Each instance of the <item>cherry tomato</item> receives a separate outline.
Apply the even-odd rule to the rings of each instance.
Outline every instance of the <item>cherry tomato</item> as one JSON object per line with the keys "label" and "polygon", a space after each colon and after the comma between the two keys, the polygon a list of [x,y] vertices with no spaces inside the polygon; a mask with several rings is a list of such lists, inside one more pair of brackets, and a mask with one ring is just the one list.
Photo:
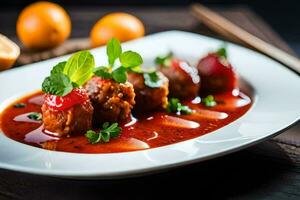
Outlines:
{"label": "cherry tomato", "polygon": [[84,102],[88,100],[88,96],[85,90],[83,89],[75,88],[70,93],[65,96],[61,96],[51,95],[49,94],[45,95],[45,103],[50,107],[56,110],[64,110],[70,108],[75,105],[84,103]]}
{"label": "cherry tomato", "polygon": [[210,53],[205,57],[200,60],[197,66],[201,81],[201,93],[206,94],[213,94],[225,92],[231,92],[237,89],[238,89],[238,82],[237,75],[231,65],[227,60],[225,57],[223,57],[216,53]]}

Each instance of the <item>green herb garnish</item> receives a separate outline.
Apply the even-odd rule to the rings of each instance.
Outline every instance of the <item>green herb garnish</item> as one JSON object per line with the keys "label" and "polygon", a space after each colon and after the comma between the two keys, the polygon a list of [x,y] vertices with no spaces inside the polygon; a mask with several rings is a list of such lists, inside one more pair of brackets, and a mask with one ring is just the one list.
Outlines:
{"label": "green herb garnish", "polygon": [[118,126],[118,123],[113,123],[110,125],[109,126],[109,122],[105,122],[102,126],[103,129],[97,133],[95,131],[91,130],[87,131],[85,135],[89,141],[90,143],[95,144],[101,142],[101,141],[106,143],[110,141],[110,138],[114,138],[118,136],[120,133],[122,129]]}
{"label": "green herb garnish", "polygon": [[71,81],[79,86],[83,85],[86,81],[90,79],[93,74],[93,72],[95,65],[94,58],[92,54],[88,51],[79,51],[71,56],[66,63],[64,67],[63,72],[65,74],[69,77]]}
{"label": "green herb garnish", "polygon": [[56,72],[58,73],[52,74],[48,77],[47,76],[42,84],[42,91],[46,93],[60,96],[64,96],[71,92],[73,89],[73,85],[69,77],[61,72]]}
{"label": "green herb garnish", "polygon": [[88,130],[85,134],[85,136],[89,141],[90,143],[95,144],[99,142],[100,142],[101,138],[101,135],[92,130]]}
{"label": "green herb garnish", "polygon": [[26,107],[26,104],[24,103],[18,103],[13,106],[16,108],[22,108]]}
{"label": "green herb garnish", "polygon": [[50,74],[53,75],[51,74],[63,73],[64,68],[67,62],[65,61],[63,62],[61,62],[54,66],[52,69]]}
{"label": "green herb garnish", "polygon": [[[113,38],[107,43],[107,47],[106,51],[108,58],[108,66],[103,66],[95,68],[95,63],[93,55],[88,51],[80,51],[72,55],[67,61],[59,63],[53,67],[49,76],[44,79],[42,86],[42,91],[49,94],[61,96],[64,96],[70,93],[74,88],[82,86],[88,80],[94,75],[107,79],[112,79],[119,83],[125,83],[127,80],[127,72],[129,71],[137,73],[142,73],[140,66],[143,62],[142,57],[138,53],[131,51],[126,51],[122,53],[122,49],[119,41]],[[119,66],[115,66],[118,59]]]}
{"label": "green herb garnish", "polygon": [[96,67],[94,70],[94,74],[97,76],[101,77],[105,79],[109,79],[112,78],[112,74],[110,72],[109,68],[106,67],[106,66],[102,66],[100,67]]}
{"label": "green herb garnish", "polygon": [[42,84],[42,91],[49,94],[60,96],[64,96],[68,94],[75,88],[83,85],[86,81],[90,79],[93,74],[95,64],[93,55],[88,51],[79,51],[71,56],[67,61],[59,63],[53,67],[49,76],[45,78]]}
{"label": "green herb garnish", "polygon": [[110,66],[113,66],[115,62],[116,59],[118,59],[122,52],[122,48],[121,47],[120,41],[114,38],[112,38],[107,44],[106,51],[108,58],[108,62]]}
{"label": "green herb garnish", "polygon": [[178,114],[177,115],[186,114],[190,114],[194,111],[187,106],[181,104],[179,100],[180,99],[175,98],[171,98],[169,101],[167,108],[167,112],[174,113]]}
{"label": "green herb garnish", "polygon": [[112,78],[119,83],[125,83],[127,80],[127,75],[126,71],[127,71],[125,67],[122,66],[116,69],[112,72]]}
{"label": "green herb garnish", "polygon": [[144,72],[144,70],[140,67],[142,66],[135,66],[137,67],[132,67],[127,71],[140,74]]}
{"label": "green herb garnish", "polygon": [[[127,72],[141,73],[142,71],[140,67],[140,66],[143,62],[143,60],[141,56],[137,53],[132,51],[128,51],[122,52],[121,44],[120,43],[117,39],[113,38],[107,44],[106,52],[108,57],[108,66],[104,66],[98,67],[94,70],[95,75],[107,79],[113,78],[112,79],[119,83],[125,83],[127,80]],[[120,65],[116,67],[116,61],[119,60]]]}
{"label": "green herb garnish", "polygon": [[43,120],[42,119],[42,114],[37,112],[33,112],[29,114],[28,113],[27,117],[32,120],[39,121]]}
{"label": "green herb garnish", "polygon": [[225,42],[216,52],[219,56],[225,58],[226,60],[227,56],[227,49],[226,51],[227,47],[227,45]]}
{"label": "green herb garnish", "polygon": [[157,72],[155,71],[148,73],[143,73],[144,78],[144,82],[147,86],[152,88],[156,88],[160,87],[163,83],[163,80],[161,80]]}
{"label": "green herb garnish", "polygon": [[135,67],[141,65],[143,63],[143,59],[142,58],[138,53],[131,51],[127,51],[123,53],[121,53],[119,58],[120,62],[121,63],[123,67],[128,68]]}
{"label": "green herb garnish", "polygon": [[169,53],[165,56],[159,56],[155,58],[155,64],[160,65],[167,67],[170,65],[170,62],[173,56],[173,53],[171,52]]}
{"label": "green herb garnish", "polygon": [[207,97],[203,98],[203,100],[202,101],[205,106],[209,107],[213,107],[217,105],[217,102],[215,100],[213,95],[208,95]]}

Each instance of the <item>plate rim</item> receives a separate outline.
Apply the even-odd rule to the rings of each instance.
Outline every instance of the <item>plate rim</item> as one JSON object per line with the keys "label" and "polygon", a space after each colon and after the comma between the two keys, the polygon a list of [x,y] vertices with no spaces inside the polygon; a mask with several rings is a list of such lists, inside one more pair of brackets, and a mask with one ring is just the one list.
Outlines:
{"label": "plate rim", "polygon": [[[38,170],[34,168],[19,166],[12,165],[3,163],[0,160],[0,168],[6,169],[14,171],[22,172],[39,175],[52,176],[65,178],[88,179],[94,178],[99,179],[104,179],[119,178],[145,173],[150,173],[154,172],[168,168],[172,168],[194,163],[214,158],[232,153],[256,144],[262,141],[279,134],[283,132],[300,121],[300,114],[298,117],[292,121],[286,126],[282,128],[271,134],[267,135],[257,138],[253,141],[249,140],[249,142],[245,144],[241,145],[237,144],[237,145],[221,152],[212,155],[208,155],[201,157],[188,160],[182,160],[181,162],[177,162],[161,165],[130,170],[118,172],[110,172],[109,174],[97,173],[88,173],[84,171],[80,174],[76,171],[68,171],[67,173],[60,170],[48,170],[42,169]],[[181,31],[173,30],[153,34],[145,37],[156,36],[160,34],[191,34],[196,36],[200,36],[204,38],[208,38],[212,39],[216,41],[221,41],[221,40],[214,38],[193,33]],[[15,68],[1,73],[0,74],[7,73],[13,73],[17,70],[22,70],[28,66],[39,65],[41,62],[36,62],[38,63],[29,64],[19,68]],[[228,42],[232,46],[237,46],[241,48],[249,50],[253,52],[264,56],[271,60],[272,59],[263,54],[257,52],[242,46]],[[129,154],[139,152],[138,150],[133,152],[113,153],[106,154],[108,155],[113,154]],[[238,119],[230,123],[231,124],[235,123],[242,118],[244,118],[250,110]],[[125,44],[142,41],[145,38],[141,38],[133,41],[127,42]],[[298,74],[291,70],[284,67],[284,65],[276,61],[275,61],[284,68],[297,75]],[[65,55],[57,58],[49,59],[52,60],[61,59],[70,55]],[[58,152],[54,153],[67,154],[73,154],[75,153]],[[210,133],[211,134],[219,131],[219,129]],[[37,149],[36,148],[23,144],[22,145]],[[38,149],[39,150],[50,152],[48,150]],[[174,144],[163,146],[163,147],[170,146],[174,145]],[[250,109],[254,109],[254,105],[252,105]],[[151,149],[147,150],[141,150],[144,151],[148,151],[153,150]],[[157,149],[162,148],[160,147],[152,149]],[[92,155],[100,155],[98,154],[89,154]],[[255,94],[252,98],[256,98]],[[254,100],[254,104],[258,101]],[[5,136],[1,131],[1,135]],[[8,138],[14,142],[17,142],[9,138]],[[199,137],[192,139],[193,140],[199,138]],[[47,62],[47,60],[42,62]],[[3,103],[2,101],[1,107]],[[187,141],[183,141],[182,143]]]}

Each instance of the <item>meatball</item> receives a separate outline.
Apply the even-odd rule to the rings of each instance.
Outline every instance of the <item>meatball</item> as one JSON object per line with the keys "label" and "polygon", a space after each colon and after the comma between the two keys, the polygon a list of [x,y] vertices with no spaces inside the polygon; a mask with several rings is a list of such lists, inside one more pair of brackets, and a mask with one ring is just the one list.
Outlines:
{"label": "meatball", "polygon": [[135,95],[134,90],[132,84],[128,82],[124,83],[118,83],[111,79],[105,79],[98,77],[94,76],[86,83],[84,87],[88,93],[90,99],[94,108],[93,124],[96,126],[100,126],[104,122],[112,122],[121,121],[126,119],[130,116],[132,108],[135,103],[134,99]]}
{"label": "meatball", "polygon": [[232,66],[228,61],[226,57],[220,55],[216,52],[213,52],[202,58],[199,62],[197,67],[201,78],[201,94],[214,94],[227,92],[231,92],[235,90],[238,90],[238,77],[235,71]]}
{"label": "meatball", "polygon": [[46,95],[45,100],[42,106],[42,113],[44,126],[45,130],[49,131],[59,136],[64,136],[73,134],[78,133],[83,134],[92,127],[93,108],[91,103],[86,92],[82,89],[74,89],[71,93],[63,97],[52,95]]}
{"label": "meatball", "polygon": [[152,88],[147,86],[144,82],[144,78],[143,74],[129,73],[128,76],[128,81],[132,83],[136,94],[135,100],[136,102],[134,109],[141,112],[145,112],[150,111],[162,109],[166,108],[167,104],[168,104],[168,100],[167,95],[168,97],[169,90],[168,88],[169,84],[168,80],[162,73],[158,72],[159,79],[163,81],[162,85],[160,87],[156,88]]}
{"label": "meatball", "polygon": [[197,96],[199,90],[200,84],[199,85],[200,79],[197,69],[189,65],[187,62],[176,59],[172,59],[169,65],[170,66],[159,65],[159,69],[169,80],[169,86],[170,96],[182,99],[189,99],[193,98]]}

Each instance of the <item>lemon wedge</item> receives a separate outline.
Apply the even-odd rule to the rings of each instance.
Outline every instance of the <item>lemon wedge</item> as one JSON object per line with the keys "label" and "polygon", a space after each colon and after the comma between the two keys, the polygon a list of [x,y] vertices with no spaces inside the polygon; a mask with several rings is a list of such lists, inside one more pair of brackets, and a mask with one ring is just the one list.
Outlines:
{"label": "lemon wedge", "polygon": [[5,36],[1,34],[0,35],[0,71],[5,70],[9,68],[14,64],[20,53],[20,48],[12,41]]}

